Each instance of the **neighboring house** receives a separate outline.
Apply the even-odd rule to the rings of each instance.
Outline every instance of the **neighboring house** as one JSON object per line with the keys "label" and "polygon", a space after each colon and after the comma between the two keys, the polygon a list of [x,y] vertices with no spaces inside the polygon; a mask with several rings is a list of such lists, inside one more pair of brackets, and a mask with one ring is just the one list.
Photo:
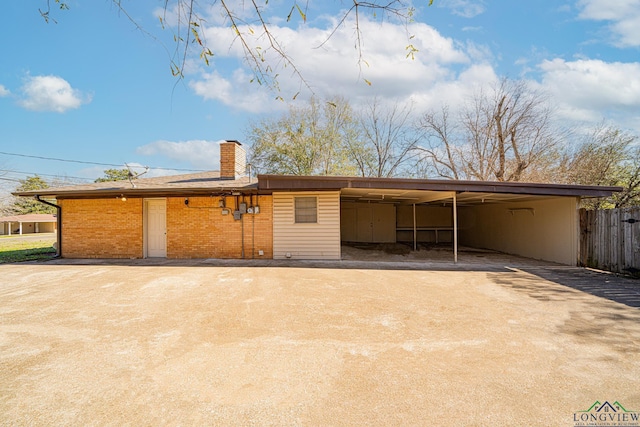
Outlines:
{"label": "neighboring house", "polygon": [[17,235],[37,233],[52,233],[56,231],[57,219],[55,215],[47,214],[27,214],[23,215],[17,215],[4,217],[0,217],[0,235]]}
{"label": "neighboring house", "polygon": [[121,181],[20,192],[18,196],[56,197],[58,206],[60,255],[69,258],[135,258],[158,257],[176,258],[303,259],[340,259],[342,242],[407,242],[415,249],[426,243],[447,243],[453,246],[452,259],[457,259],[457,245],[495,250],[516,255],[574,265],[578,258],[579,223],[577,207],[581,197],[605,197],[621,189],[612,187],[490,182],[350,177],[262,175],[253,179],[245,175],[246,156],[241,144],[234,140],[221,144],[221,171],[184,175]]}

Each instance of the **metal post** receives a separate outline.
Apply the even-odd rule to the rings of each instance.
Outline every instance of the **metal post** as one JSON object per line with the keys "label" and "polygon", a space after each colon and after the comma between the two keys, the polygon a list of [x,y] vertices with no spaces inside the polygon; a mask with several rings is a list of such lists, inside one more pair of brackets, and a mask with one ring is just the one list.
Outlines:
{"label": "metal post", "polygon": [[413,250],[417,252],[417,235],[416,216],[416,205],[414,202],[413,207]]}
{"label": "metal post", "polygon": [[457,217],[457,193],[454,192],[453,197],[453,231],[454,237],[453,235],[454,245],[454,263],[458,263],[458,240]]}

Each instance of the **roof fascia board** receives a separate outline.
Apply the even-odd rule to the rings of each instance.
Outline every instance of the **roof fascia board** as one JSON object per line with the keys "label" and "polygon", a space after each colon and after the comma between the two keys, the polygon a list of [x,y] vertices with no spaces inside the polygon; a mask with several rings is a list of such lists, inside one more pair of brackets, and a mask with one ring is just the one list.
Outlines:
{"label": "roof fascia board", "polygon": [[211,188],[201,189],[192,188],[158,189],[101,189],[95,190],[57,191],[54,189],[45,189],[42,191],[18,192],[12,193],[14,196],[33,197],[38,195],[42,197],[54,197],[58,199],[81,198],[92,198],[119,197],[123,195],[129,197],[156,197],[175,196],[218,195],[227,194],[238,192],[243,194],[256,193],[258,189],[253,185],[252,187],[228,188]]}
{"label": "roof fascia board", "polygon": [[321,177],[278,175],[258,175],[258,186],[260,190],[282,191],[303,190],[336,190],[346,188],[396,189],[463,192],[475,193],[479,192],[494,193],[566,196],[608,197],[615,192],[623,191],[621,187],[610,187],[552,184],[508,182],[460,181],[387,178],[337,177]]}

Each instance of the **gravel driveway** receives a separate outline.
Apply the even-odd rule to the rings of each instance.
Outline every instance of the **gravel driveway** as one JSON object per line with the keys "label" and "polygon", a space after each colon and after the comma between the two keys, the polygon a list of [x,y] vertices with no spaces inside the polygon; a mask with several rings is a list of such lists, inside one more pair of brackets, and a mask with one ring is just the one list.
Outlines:
{"label": "gravel driveway", "polygon": [[360,264],[317,264],[249,266],[244,263],[180,262],[151,265],[141,262],[77,264],[62,262],[0,265],[0,425],[278,425],[332,426],[373,425],[574,426],[574,413],[588,409],[595,401],[619,401],[628,410],[640,410],[640,310],[549,281],[520,267],[494,265],[488,269],[462,265],[429,270],[360,268]]}

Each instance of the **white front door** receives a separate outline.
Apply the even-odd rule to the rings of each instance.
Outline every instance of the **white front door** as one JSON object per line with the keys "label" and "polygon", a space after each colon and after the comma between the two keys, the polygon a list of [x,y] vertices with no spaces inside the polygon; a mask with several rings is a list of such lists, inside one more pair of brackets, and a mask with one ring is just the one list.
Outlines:
{"label": "white front door", "polygon": [[167,253],[166,248],[166,200],[155,200],[146,200],[146,226],[147,236],[146,241],[147,257],[166,257]]}

